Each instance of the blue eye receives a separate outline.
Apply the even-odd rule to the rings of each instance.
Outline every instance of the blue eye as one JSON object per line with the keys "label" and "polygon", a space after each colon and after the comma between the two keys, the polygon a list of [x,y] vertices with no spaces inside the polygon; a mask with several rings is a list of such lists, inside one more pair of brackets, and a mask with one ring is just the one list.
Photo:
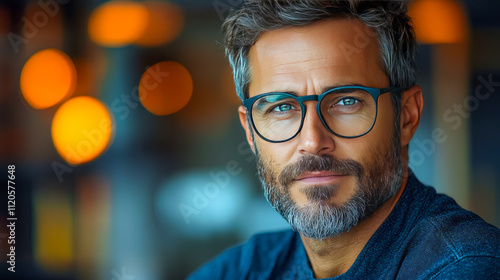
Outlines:
{"label": "blue eye", "polygon": [[288,104],[282,104],[277,106],[272,110],[275,111],[284,112],[294,109],[294,107],[292,105]]}
{"label": "blue eye", "polygon": [[348,98],[343,98],[340,100],[339,101],[336,105],[349,106],[351,106],[359,102],[360,101],[356,99],[351,97],[346,97]]}

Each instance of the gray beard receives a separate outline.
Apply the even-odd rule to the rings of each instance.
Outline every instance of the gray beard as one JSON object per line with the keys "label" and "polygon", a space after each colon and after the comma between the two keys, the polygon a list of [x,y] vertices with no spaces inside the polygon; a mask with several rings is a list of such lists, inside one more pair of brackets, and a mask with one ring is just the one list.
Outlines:
{"label": "gray beard", "polygon": [[[366,217],[373,213],[377,208],[396,193],[402,181],[403,168],[399,138],[394,134],[390,147],[385,153],[377,153],[364,169],[360,163],[353,160],[341,160],[329,155],[310,155],[301,157],[297,162],[287,165],[280,174],[274,174],[271,162],[264,162],[257,154],[257,164],[258,172],[266,198],[273,208],[285,218],[292,228],[306,237],[316,239],[324,239],[337,236],[342,233],[348,231]],[[300,206],[292,199],[289,187],[293,179],[307,171],[331,171],[341,174],[354,176],[356,180],[356,187],[355,194],[346,202],[340,205],[330,203],[329,199],[334,195],[339,186],[335,184],[309,187],[303,191],[309,201],[306,205]]]}

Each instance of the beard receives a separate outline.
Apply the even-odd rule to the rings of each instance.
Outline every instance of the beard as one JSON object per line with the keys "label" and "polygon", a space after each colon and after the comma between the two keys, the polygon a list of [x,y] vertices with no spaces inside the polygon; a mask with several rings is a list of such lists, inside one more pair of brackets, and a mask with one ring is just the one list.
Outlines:
{"label": "beard", "polygon": [[[396,132],[391,141],[390,146],[385,152],[381,151],[372,156],[364,167],[358,162],[351,159],[339,159],[330,155],[309,155],[301,157],[297,162],[289,164],[278,174],[274,171],[271,161],[263,161],[257,153],[257,164],[258,172],[266,198],[271,205],[290,225],[292,229],[309,238],[318,239],[324,239],[337,236],[342,233],[348,231],[362,220],[371,214],[382,204],[396,193],[402,181],[403,167],[399,137]],[[354,176],[355,180],[355,193],[345,202],[341,204],[330,203],[330,199],[340,187],[338,184],[311,186],[300,190],[307,198],[307,204],[302,206],[297,205],[291,195],[290,187],[295,178],[308,171],[332,171],[338,174]]]}

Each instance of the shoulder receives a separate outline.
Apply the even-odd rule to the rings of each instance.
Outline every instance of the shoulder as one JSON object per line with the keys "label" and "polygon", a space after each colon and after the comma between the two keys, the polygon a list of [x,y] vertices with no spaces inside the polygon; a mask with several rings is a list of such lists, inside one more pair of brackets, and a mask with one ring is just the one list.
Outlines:
{"label": "shoulder", "polygon": [[500,257],[500,230],[482,219],[477,215],[460,207],[449,196],[436,194],[432,197],[410,236],[408,254],[405,259],[413,267],[420,267],[428,279],[452,279],[452,275],[461,275],[460,279],[469,279],[467,272],[473,273],[471,277],[480,271],[486,276],[498,276]]}
{"label": "shoulder", "polygon": [[500,229],[488,223],[474,213],[464,209],[455,203],[454,200],[445,195],[437,195],[436,203],[428,209],[426,218],[421,221],[421,227],[429,229],[443,242],[448,246],[455,257],[459,259],[471,256],[491,256],[500,257]]}
{"label": "shoulder", "polygon": [[413,205],[409,205],[408,211],[413,212],[415,217],[415,222],[411,222],[412,232],[411,236],[423,238],[427,237],[433,241],[427,240],[430,244],[440,243],[449,248],[451,254],[458,258],[464,257],[468,255],[493,255],[498,256],[500,252],[499,248],[500,244],[500,229],[488,223],[476,214],[463,208],[456,203],[454,199],[444,194],[437,194],[434,188],[425,186],[418,182],[417,187],[413,189],[411,194],[418,202]]}
{"label": "shoulder", "polygon": [[466,275],[467,271],[471,277],[475,275],[476,278],[479,273],[483,273],[485,277],[494,274],[498,277],[500,262],[500,229],[488,223],[474,213],[458,207],[458,209],[454,209],[430,219],[429,223],[433,225],[436,233],[449,250],[450,256],[449,261],[444,263],[439,275],[444,275],[447,277],[455,272],[462,275],[461,279],[467,279]]}
{"label": "shoulder", "polygon": [[225,251],[211,261],[207,263],[191,275],[188,279],[237,279],[243,276],[258,273],[265,275],[270,275],[275,267],[280,265],[280,261],[293,250],[294,244],[296,244],[297,234],[291,230],[286,230],[277,232],[257,234],[251,237],[246,243],[236,246]]}
{"label": "shoulder", "polygon": [[484,255],[468,255],[458,258],[442,267],[430,276],[429,279],[465,279],[463,280],[472,279],[500,279],[500,256],[488,255],[482,254]]}

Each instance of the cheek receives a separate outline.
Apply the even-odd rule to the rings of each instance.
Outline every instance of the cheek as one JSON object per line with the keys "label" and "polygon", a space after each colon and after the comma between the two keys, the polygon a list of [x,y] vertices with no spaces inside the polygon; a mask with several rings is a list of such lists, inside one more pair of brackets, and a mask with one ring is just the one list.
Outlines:
{"label": "cheek", "polygon": [[335,142],[336,146],[336,155],[340,158],[347,158],[355,160],[367,168],[366,164],[379,160],[377,158],[385,154],[385,151],[390,148],[392,138],[394,131],[394,112],[390,95],[385,94],[379,98],[379,107],[377,119],[375,125],[369,133],[361,137],[350,139],[343,139],[337,138]]}
{"label": "cheek", "polygon": [[379,101],[379,107],[377,119],[375,125],[370,133],[371,141],[375,141],[374,144],[376,143],[378,148],[380,149],[389,147],[395,131],[395,123],[394,109],[390,94],[384,94]]}
{"label": "cheek", "polygon": [[378,111],[376,123],[373,130],[383,130],[387,131],[388,129],[392,131],[394,124],[394,108],[391,96],[391,93],[385,93],[379,97],[378,104]]}
{"label": "cheek", "polygon": [[264,162],[272,162],[272,166],[280,170],[273,170],[280,172],[287,164],[291,162],[296,147],[293,143],[296,141],[288,141],[284,143],[270,143],[261,139],[257,135],[255,141],[259,155]]}

